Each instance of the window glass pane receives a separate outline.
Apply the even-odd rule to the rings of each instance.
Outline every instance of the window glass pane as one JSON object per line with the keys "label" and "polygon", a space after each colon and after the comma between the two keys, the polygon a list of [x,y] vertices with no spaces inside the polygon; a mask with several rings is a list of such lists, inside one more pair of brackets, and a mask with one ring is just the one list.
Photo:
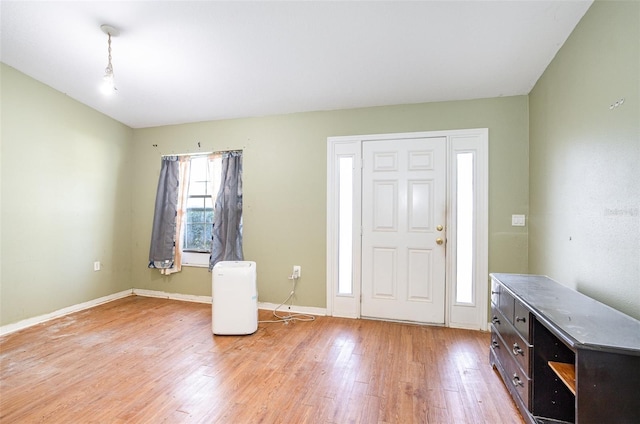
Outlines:
{"label": "window glass pane", "polygon": [[213,218],[213,209],[214,201],[211,196],[217,194],[220,182],[220,175],[215,175],[216,171],[218,174],[222,171],[220,165],[221,161],[218,157],[211,162],[208,157],[191,157],[190,164],[189,187],[186,209],[186,220],[183,250],[192,251],[210,252]]}
{"label": "window glass pane", "polygon": [[474,212],[474,153],[457,153],[456,200],[456,209],[457,213],[456,220],[457,231],[456,244],[456,302],[461,303],[473,303],[473,244],[474,224],[473,220]]}
{"label": "window glass pane", "polygon": [[203,249],[201,250],[211,251],[212,241],[212,236],[213,226],[210,224],[206,224],[205,227],[205,231],[203,243]]}
{"label": "window glass pane", "polygon": [[205,212],[205,222],[211,225],[213,222],[214,213],[213,209],[207,209]]}
{"label": "window glass pane", "polygon": [[205,155],[201,157],[195,157],[190,160],[190,179],[193,183],[193,181],[207,181],[208,177],[208,159]]}
{"label": "window glass pane", "polygon": [[206,245],[205,244],[205,236],[206,232],[203,224],[192,225],[192,231],[193,243],[192,248],[198,250],[205,250]]}
{"label": "window glass pane", "polygon": [[193,249],[196,244],[196,233],[194,230],[194,225],[189,223],[188,222],[185,226],[185,244],[184,248],[187,249]]}
{"label": "window glass pane", "polygon": [[222,162],[221,157],[217,157],[209,162],[209,174],[211,178],[211,182],[209,191],[213,198],[217,197],[218,192],[221,184],[222,171],[221,162]]}
{"label": "window glass pane", "polygon": [[207,190],[208,184],[206,180],[204,181],[197,181],[191,180],[189,187],[189,196],[200,196],[207,195]]}
{"label": "window glass pane", "polygon": [[192,209],[187,209],[187,222],[190,223],[203,223],[205,218],[205,212],[203,209],[199,208],[190,208]]}
{"label": "window glass pane", "polygon": [[353,157],[341,157],[339,160],[339,221],[338,225],[339,229],[338,256],[338,294],[353,294],[352,274],[353,230]]}
{"label": "window glass pane", "polygon": [[202,197],[188,197],[187,202],[187,209],[196,208],[204,208],[204,201]]}

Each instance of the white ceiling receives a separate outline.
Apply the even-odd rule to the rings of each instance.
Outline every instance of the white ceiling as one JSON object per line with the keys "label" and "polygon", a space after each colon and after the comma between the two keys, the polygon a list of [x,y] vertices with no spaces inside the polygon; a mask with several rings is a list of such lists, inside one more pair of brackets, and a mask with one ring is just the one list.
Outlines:
{"label": "white ceiling", "polygon": [[[468,99],[528,94],[533,86],[593,1],[566,1],[347,1],[254,1],[70,1],[1,1],[1,61],[93,108],[133,128],[251,116],[384,105]],[[99,27],[107,23],[121,32],[112,42],[117,94],[107,98],[97,90],[107,63],[107,37]]]}

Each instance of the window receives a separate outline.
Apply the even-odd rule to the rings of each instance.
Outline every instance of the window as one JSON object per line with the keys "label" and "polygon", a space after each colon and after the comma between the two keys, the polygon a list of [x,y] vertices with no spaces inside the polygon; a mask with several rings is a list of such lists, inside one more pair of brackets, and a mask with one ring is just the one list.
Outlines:
{"label": "window", "polygon": [[211,252],[212,230],[214,211],[214,203],[219,189],[221,176],[221,158],[218,154],[214,156],[192,156],[190,160],[185,216],[183,236],[183,251],[182,264],[189,266],[208,266],[209,256]]}
{"label": "window", "polygon": [[470,152],[457,153],[456,202],[456,271],[456,303],[473,303],[474,295],[473,291],[474,261],[473,255],[474,247],[474,179],[474,154]]}
{"label": "window", "polygon": [[353,221],[352,217],[353,213],[353,157],[346,156],[339,158],[338,178],[339,180],[339,200],[338,204],[339,212],[339,221],[338,226],[339,230],[338,253],[338,294],[353,294],[353,281],[352,277],[353,269]]}
{"label": "window", "polygon": [[203,252],[210,252],[211,246],[210,246],[213,218],[213,197],[210,191],[212,187],[211,174],[207,157],[195,157],[190,160],[190,167],[189,180],[186,209],[186,221],[184,234],[183,247],[184,251]]}

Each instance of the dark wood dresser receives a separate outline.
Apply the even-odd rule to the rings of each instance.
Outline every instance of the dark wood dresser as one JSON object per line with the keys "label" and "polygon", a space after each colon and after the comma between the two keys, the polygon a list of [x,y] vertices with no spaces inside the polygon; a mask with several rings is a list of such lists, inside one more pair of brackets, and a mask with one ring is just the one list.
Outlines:
{"label": "dark wood dresser", "polygon": [[491,308],[492,312],[490,362],[498,371],[527,423],[591,423],[640,424],[640,321],[622,313],[544,276],[491,273]]}

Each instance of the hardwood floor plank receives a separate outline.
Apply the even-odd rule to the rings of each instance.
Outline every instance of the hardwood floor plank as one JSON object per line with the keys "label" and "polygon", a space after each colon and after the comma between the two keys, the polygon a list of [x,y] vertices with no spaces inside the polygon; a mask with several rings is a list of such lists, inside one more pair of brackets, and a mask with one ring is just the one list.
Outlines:
{"label": "hardwood floor plank", "polygon": [[[211,305],[131,296],[32,327],[0,338],[0,423],[7,423],[234,423],[463,423],[519,423],[523,422],[499,377],[488,364],[489,333],[376,321],[318,317],[316,321],[295,323],[261,323],[257,332],[249,336],[214,336],[211,332]],[[271,319],[270,311],[260,311],[260,319]]]}

